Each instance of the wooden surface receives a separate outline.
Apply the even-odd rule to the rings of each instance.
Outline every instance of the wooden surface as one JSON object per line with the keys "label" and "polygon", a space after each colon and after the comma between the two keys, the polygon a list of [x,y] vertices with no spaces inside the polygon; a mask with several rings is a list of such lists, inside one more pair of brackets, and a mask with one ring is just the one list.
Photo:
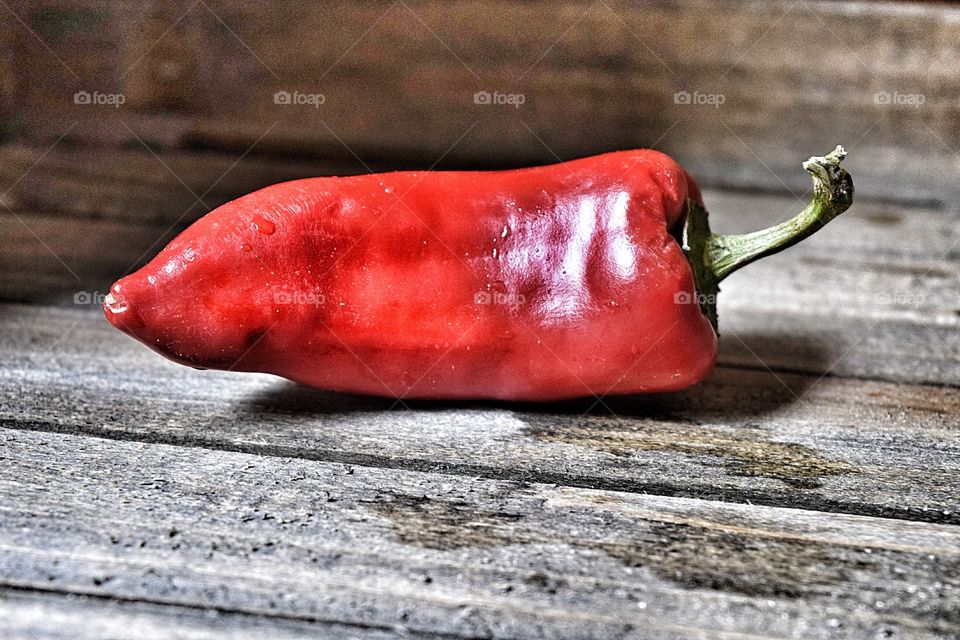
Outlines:
{"label": "wooden surface", "polygon": [[[960,399],[955,389],[814,376],[722,367],[703,386],[678,394],[583,400],[550,405],[406,403],[313,391],[267,376],[190,370],[162,359],[100,321],[99,313],[8,305],[0,323],[6,369],[0,372],[0,426],[119,439],[128,439],[374,466],[691,497],[960,524],[960,428]],[[106,392],[121,380],[122,403]]]}
{"label": "wooden surface", "polygon": [[[250,3],[214,0],[123,3],[82,0],[15,0],[0,6],[0,196],[0,638],[624,638],[653,639],[960,638],[960,169],[958,81],[960,10],[935,3],[747,2],[427,2]],[[198,371],[170,363],[107,326],[97,305],[111,282],[144,262],[185,226],[219,204],[270,183],[301,177],[399,168],[515,166],[651,144],[677,157],[700,180],[715,231],[738,232],[769,226],[800,210],[809,185],[799,161],[846,144],[858,194],[854,207],[807,242],[731,276],[720,295],[721,362],[707,382],[680,393],[536,404],[407,402],[320,392],[264,375]],[[474,105],[476,90],[523,94],[521,107]],[[275,105],[275,91],[325,94],[322,107]],[[74,104],[76,91],[123,94],[120,108]],[[724,97],[720,107],[674,103],[678,90]],[[922,104],[876,100],[883,93],[924,98]]]}
{"label": "wooden surface", "polygon": [[811,512],[380,468],[94,438],[1,430],[9,470],[19,480],[1,485],[16,507],[4,507],[4,571],[16,572],[15,588],[57,590],[180,606],[200,602],[217,609],[324,623],[330,619],[368,629],[427,629],[459,637],[509,636],[678,638],[727,632],[768,636],[835,637],[836,631],[872,638],[890,629],[949,636],[960,632],[960,529],[931,524]]}
{"label": "wooden surface", "polygon": [[[15,94],[4,119],[7,134],[45,146],[63,135],[74,144],[140,147],[144,141],[159,149],[207,148],[239,153],[256,143],[257,152],[285,152],[310,157],[424,166],[443,158],[445,165],[542,163],[617,148],[657,145],[670,151],[704,181],[751,187],[761,184],[803,191],[807,179],[794,171],[796,159],[824,152],[840,142],[863,152],[849,161],[860,187],[890,198],[956,202],[958,179],[960,21],[957,8],[931,3],[762,1],[713,3],[707,0],[637,3],[614,0],[564,0],[560,2],[472,1],[452,3],[424,0],[285,3],[281,12],[269,3],[183,0],[162,3],[79,0],[19,0],[9,4],[37,37],[18,24],[6,35],[8,90]],[[121,107],[73,104],[75,91],[123,94]],[[521,107],[474,104],[477,90],[525,96]],[[324,95],[323,105],[277,105],[272,98],[277,91]],[[721,106],[676,103],[673,95],[685,91],[691,95],[724,96]]]}
{"label": "wooden surface", "polygon": [[[0,480],[0,583],[10,590],[0,600],[4,637],[51,637],[76,625],[80,636],[205,637],[257,634],[273,637],[596,637],[679,638],[954,637],[960,632],[957,560],[960,517],[960,400],[958,374],[956,216],[941,209],[863,200],[814,239],[732,278],[721,297],[722,364],[706,383],[683,393],[537,405],[409,403],[311,391],[269,376],[196,371],[167,362],[110,328],[81,293],[94,295],[196,215],[168,203],[185,190],[173,173],[189,176],[194,190],[207,189],[230,165],[228,158],[186,153],[163,159],[174,171],[149,174],[153,156],[137,152],[98,153],[97,173],[82,172],[80,153],[54,151],[30,175],[63,188],[0,213],[6,251],[0,261],[0,434],[5,472]],[[797,207],[793,197],[707,189],[705,197],[718,229],[752,229]],[[209,206],[286,172],[307,174],[314,165],[257,162],[221,180]],[[7,148],[6,176],[37,154],[26,148]],[[90,212],[87,205],[112,192],[109,203]]]}

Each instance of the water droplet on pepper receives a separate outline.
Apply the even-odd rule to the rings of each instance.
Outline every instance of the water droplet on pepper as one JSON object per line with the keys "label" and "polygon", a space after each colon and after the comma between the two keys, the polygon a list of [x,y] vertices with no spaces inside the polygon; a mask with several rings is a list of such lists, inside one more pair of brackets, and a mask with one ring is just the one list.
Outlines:
{"label": "water droplet on pepper", "polygon": [[274,223],[258,215],[253,217],[253,224],[255,229],[263,235],[271,235],[275,232],[276,226]]}

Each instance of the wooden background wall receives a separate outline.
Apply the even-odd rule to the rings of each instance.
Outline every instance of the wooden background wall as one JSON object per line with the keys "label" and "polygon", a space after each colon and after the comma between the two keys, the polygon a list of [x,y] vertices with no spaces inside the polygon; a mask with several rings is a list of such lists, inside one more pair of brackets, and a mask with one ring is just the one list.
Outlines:
{"label": "wooden background wall", "polygon": [[[3,178],[7,187],[43,152],[60,139],[51,159],[70,163],[70,150],[80,149],[85,170],[111,172],[121,150],[204,153],[281,157],[301,167],[252,174],[236,188],[243,190],[280,177],[313,173],[325,159],[361,171],[360,160],[372,166],[511,166],[548,162],[614,149],[652,145],[673,154],[706,184],[797,192],[808,184],[797,162],[843,142],[852,152],[850,164],[863,197],[953,204],[960,184],[960,13],[946,5],[779,1],[741,2],[581,0],[549,2],[439,1],[247,2],[217,0],[134,1],[40,0],[12,1],[0,9],[5,25],[0,34],[0,82],[3,141],[29,145],[37,154],[3,150]],[[64,198],[80,208],[102,193],[71,189],[41,168],[22,180],[6,202],[36,208]],[[476,91],[523,95],[523,105],[478,105],[473,102]],[[123,95],[123,105],[74,104],[77,91]],[[323,96],[323,104],[284,105],[273,102],[276,91]],[[697,104],[676,104],[676,93],[686,91]],[[236,194],[218,192],[211,202]]]}

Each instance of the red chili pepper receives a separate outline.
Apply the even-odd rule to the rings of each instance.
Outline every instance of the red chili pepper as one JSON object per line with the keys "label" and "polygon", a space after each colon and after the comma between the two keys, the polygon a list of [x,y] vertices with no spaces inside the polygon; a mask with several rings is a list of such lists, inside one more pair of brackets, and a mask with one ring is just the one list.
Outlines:
{"label": "red chili pepper", "polygon": [[720,280],[741,265],[797,242],[849,207],[854,191],[848,174],[837,166],[845,154],[840,146],[832,154],[803,163],[816,183],[813,202],[792,221],[753,234],[726,236],[710,234],[698,187],[672,159],[657,151],[623,151],[537,168],[492,172],[399,172],[355,177],[306,179],[271,186],[219,207],[189,227],[141,270],[114,283],[104,305],[109,322],[171,359],[194,367],[269,372],[324,389],[408,398],[489,398],[538,401],[580,396],[677,390],[695,384],[709,374],[717,353],[715,298]]}

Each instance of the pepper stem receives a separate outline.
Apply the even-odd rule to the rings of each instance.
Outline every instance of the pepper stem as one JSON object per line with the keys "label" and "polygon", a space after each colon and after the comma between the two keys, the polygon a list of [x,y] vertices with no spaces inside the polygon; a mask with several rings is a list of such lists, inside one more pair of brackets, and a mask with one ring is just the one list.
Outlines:
{"label": "pepper stem", "polygon": [[839,146],[825,156],[813,156],[802,165],[812,177],[814,188],[812,201],[796,216],[780,224],[759,231],[738,235],[714,234],[710,232],[706,210],[697,202],[689,199],[683,231],[682,245],[692,268],[696,282],[699,302],[703,311],[717,329],[716,300],[720,282],[736,270],[760,258],[777,253],[807,238],[850,207],[854,193],[853,183],[849,173],[838,165],[847,156],[843,147]]}

